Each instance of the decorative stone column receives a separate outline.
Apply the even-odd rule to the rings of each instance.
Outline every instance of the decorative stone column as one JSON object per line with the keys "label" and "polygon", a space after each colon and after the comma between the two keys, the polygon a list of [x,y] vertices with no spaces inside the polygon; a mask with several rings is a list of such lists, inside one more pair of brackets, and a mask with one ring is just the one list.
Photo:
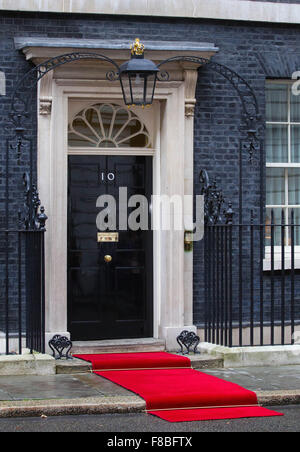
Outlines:
{"label": "decorative stone column", "polygon": [[58,253],[57,248],[61,249],[60,231],[67,226],[63,222],[65,218],[59,219],[53,214],[56,210],[53,204],[61,202],[62,193],[59,193],[55,196],[49,194],[50,187],[54,185],[58,185],[57,178],[59,173],[58,168],[62,167],[62,163],[57,160],[56,154],[63,160],[64,154],[62,147],[55,145],[55,137],[59,134],[64,134],[54,126],[53,114],[59,114],[63,123],[63,113],[56,111],[52,112],[52,104],[55,94],[52,71],[42,78],[39,84],[38,98],[39,102],[38,129],[38,184],[40,197],[43,201],[48,216],[47,229],[45,236],[45,303],[46,325],[46,352],[51,353],[48,344],[49,340],[56,334],[69,337],[67,330],[67,312],[64,305],[60,302],[66,292],[66,287],[57,283],[61,280],[57,276],[59,272],[62,272],[62,268],[66,269],[66,262],[64,267],[60,267],[63,259],[57,259]]}
{"label": "decorative stone column", "polygon": [[[181,88],[168,99],[164,113],[161,132],[162,142],[161,180],[162,184],[162,194],[175,195],[189,195],[189,198],[185,198],[184,210],[185,230],[193,230],[193,197],[194,175],[194,110],[196,102],[195,93],[198,76],[197,65],[188,63],[183,69],[184,82]],[[170,351],[178,350],[177,336],[185,329],[197,333],[197,328],[193,324],[193,252],[184,252],[184,232],[173,231],[162,234],[163,253],[162,260],[162,269],[166,268],[163,274],[167,276],[162,287],[162,296],[161,337],[166,340],[166,348]]]}
{"label": "decorative stone column", "polygon": [[[191,201],[186,201],[185,206],[185,210],[186,230],[193,230],[193,202],[192,202],[194,191],[194,113],[196,102],[195,94],[198,77],[198,70],[199,65],[188,63],[184,63],[185,100],[185,161],[184,188],[185,194],[190,196]],[[185,325],[192,326],[193,324],[193,251],[184,253],[184,321]],[[195,329],[196,333],[196,327],[191,327],[191,331]]]}

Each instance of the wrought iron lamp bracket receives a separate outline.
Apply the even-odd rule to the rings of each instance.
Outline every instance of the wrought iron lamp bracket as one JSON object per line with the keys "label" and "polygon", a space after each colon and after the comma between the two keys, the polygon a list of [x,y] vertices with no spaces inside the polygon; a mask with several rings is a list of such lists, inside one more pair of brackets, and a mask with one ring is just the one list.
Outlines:
{"label": "wrought iron lamp bracket", "polygon": [[108,71],[106,75],[107,80],[111,81],[115,81],[119,80],[119,66],[114,60],[101,54],[95,53],[89,53],[73,52],[75,53],[64,54],[48,60],[30,70],[19,82],[13,95],[11,107],[11,122],[15,123],[15,117],[24,118],[27,116],[28,109],[31,97],[24,98],[24,93],[33,91],[33,90],[41,79],[51,71],[59,67],[68,63],[75,62],[80,60],[89,59],[107,62],[113,66],[114,66],[114,70]]}
{"label": "wrought iron lamp bracket", "polygon": [[[120,67],[114,60],[102,54],[94,53],[75,52],[58,56],[38,65],[29,71],[20,81],[14,93],[11,106],[11,114],[10,121],[15,127],[15,132],[17,136],[22,136],[25,130],[23,122],[28,118],[28,114],[31,98],[24,96],[24,93],[31,91],[46,74],[60,66],[73,62],[85,59],[90,59],[103,61],[112,65],[114,69],[107,72],[106,76],[107,80],[112,81],[120,80]],[[245,80],[234,71],[225,66],[203,57],[187,56],[176,56],[165,60],[156,66],[160,69],[168,63],[177,62],[191,62],[199,65],[199,70],[204,66],[209,68],[223,76],[232,84],[241,100],[243,111],[242,120],[244,129],[247,133],[248,138],[251,142],[258,138],[259,130],[259,125],[263,121],[259,112],[258,103],[254,92],[246,80]],[[167,81],[171,78],[167,71],[161,70],[158,76],[158,81]],[[250,147],[250,157],[255,148],[252,144]],[[17,154],[20,155],[20,148]]]}
{"label": "wrought iron lamp bracket", "polygon": [[[234,71],[232,69],[203,57],[187,56],[176,56],[163,61],[157,66],[159,69],[166,64],[174,62],[190,62],[199,64],[199,72],[202,67],[206,67],[216,72],[228,80],[235,89],[240,99],[242,107],[242,121],[241,128],[245,133],[245,138],[249,143],[248,150],[250,158],[250,162],[252,162],[253,154],[257,147],[253,142],[258,142],[261,131],[264,126],[262,117],[259,111],[259,105],[255,94],[252,88],[247,81]],[[162,82],[169,81],[170,79],[170,74],[164,70],[158,74],[158,80]]]}

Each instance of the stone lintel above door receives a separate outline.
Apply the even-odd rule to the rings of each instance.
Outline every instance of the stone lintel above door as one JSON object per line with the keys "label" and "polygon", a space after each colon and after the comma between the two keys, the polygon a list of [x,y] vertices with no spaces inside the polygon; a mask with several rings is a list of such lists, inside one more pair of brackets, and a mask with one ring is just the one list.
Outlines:
{"label": "stone lintel above door", "polygon": [[[32,37],[18,37],[14,38],[15,48],[18,50],[22,50],[28,59],[37,59],[45,57],[53,57],[57,55],[57,50],[68,51],[81,51],[89,49],[91,51],[109,51],[112,57],[123,51],[129,51],[131,43],[135,37],[134,35],[132,40],[111,40],[89,39],[76,39],[54,38]],[[164,59],[175,55],[189,55],[209,57],[215,54],[219,49],[213,43],[184,41],[143,41],[146,51],[152,53],[156,52],[165,54],[160,59]],[[123,54],[122,59],[128,59]]]}
{"label": "stone lintel above door", "polygon": [[[16,49],[23,52],[27,60],[31,60],[34,64],[38,65],[47,60],[60,55],[77,52],[82,52],[97,53],[110,58],[117,62],[119,65],[130,58],[130,50],[131,40],[68,39],[33,37],[19,37],[14,39]],[[158,64],[164,60],[170,58],[177,56],[192,56],[210,59],[219,50],[213,43],[158,41],[143,41],[146,51],[146,58],[153,60]],[[111,66],[104,61],[86,60],[83,60],[65,65],[55,69],[55,78],[67,78],[76,64],[77,69],[77,73],[76,77],[87,77],[91,79],[105,79],[107,69]],[[183,73],[184,69],[188,63],[173,62],[163,67],[170,72],[172,80],[182,81],[184,77]],[[200,66],[193,64],[194,69]]]}

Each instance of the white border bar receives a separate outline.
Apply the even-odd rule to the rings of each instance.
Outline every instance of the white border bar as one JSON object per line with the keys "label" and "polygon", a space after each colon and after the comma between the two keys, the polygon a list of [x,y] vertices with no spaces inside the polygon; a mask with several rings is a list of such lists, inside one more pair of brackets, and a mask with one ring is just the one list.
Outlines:
{"label": "white border bar", "polygon": [[243,0],[0,0],[0,10],[49,12],[66,13],[95,14],[104,14],[138,16],[176,17],[202,19],[200,18],[246,21],[250,21],[300,24],[300,4],[293,4]]}

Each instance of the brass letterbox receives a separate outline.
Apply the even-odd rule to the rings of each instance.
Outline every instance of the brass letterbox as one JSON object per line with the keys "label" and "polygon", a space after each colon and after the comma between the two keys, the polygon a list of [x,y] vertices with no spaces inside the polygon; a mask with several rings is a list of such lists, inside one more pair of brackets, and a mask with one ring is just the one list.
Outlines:
{"label": "brass letterbox", "polygon": [[109,233],[104,233],[100,232],[102,233],[98,233],[97,238],[98,243],[119,242],[119,233],[115,232]]}

